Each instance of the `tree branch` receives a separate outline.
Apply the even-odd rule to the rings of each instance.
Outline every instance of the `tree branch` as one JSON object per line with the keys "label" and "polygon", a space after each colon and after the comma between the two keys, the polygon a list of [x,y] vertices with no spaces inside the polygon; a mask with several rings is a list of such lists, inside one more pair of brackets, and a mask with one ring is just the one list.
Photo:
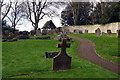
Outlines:
{"label": "tree branch", "polygon": [[7,11],[3,17],[2,20],[3,21],[5,17],[6,17],[10,10],[12,3],[11,1],[10,4],[10,5]]}

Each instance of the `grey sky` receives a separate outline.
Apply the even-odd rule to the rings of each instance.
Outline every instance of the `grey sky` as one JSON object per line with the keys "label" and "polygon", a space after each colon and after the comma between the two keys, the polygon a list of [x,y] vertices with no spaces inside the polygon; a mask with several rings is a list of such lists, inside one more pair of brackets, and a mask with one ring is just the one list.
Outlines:
{"label": "grey sky", "polygon": [[[57,27],[61,27],[61,23],[60,18],[61,14],[60,16],[62,10],[66,7],[65,6],[61,6],[59,9],[55,8],[51,8],[54,9],[59,13],[59,16],[55,16],[51,18],[50,18],[46,16],[39,22],[39,28],[43,28],[42,27],[47,21],[52,20],[53,22],[56,26]],[[27,19],[25,20],[21,20],[23,21],[19,23],[21,23],[21,25],[17,25],[16,28],[17,29],[21,30],[19,31],[24,31],[25,30],[30,31],[34,29],[32,26],[31,21],[30,23]],[[68,1],[79,2],[86,2],[90,1],[95,2],[97,1],[98,2],[102,0],[46,0],[50,2],[55,2],[59,1],[64,2]],[[103,0],[101,1],[110,2],[108,1],[116,2],[120,1],[120,0]],[[27,0],[18,0],[20,2],[25,1]],[[14,1],[18,1],[16,0],[10,0],[14,2]],[[8,2],[8,0],[5,0],[3,1]],[[32,1],[34,0],[30,0],[28,1]],[[41,0],[37,0],[35,1],[39,1]],[[9,23],[9,22],[8,21],[8,23]]]}

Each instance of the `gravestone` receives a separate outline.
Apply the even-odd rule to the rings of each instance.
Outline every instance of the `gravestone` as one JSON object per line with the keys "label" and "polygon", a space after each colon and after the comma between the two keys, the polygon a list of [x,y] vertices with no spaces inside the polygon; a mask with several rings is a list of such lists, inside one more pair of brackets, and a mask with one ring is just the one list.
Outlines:
{"label": "gravestone", "polygon": [[117,30],[117,38],[120,38],[120,30]]}
{"label": "gravestone", "polygon": [[[16,39],[14,34],[12,33],[14,32],[9,32],[9,36],[6,37],[8,38],[4,38],[3,37],[2,42],[13,42],[19,40],[17,39]],[[7,34],[8,36],[8,32],[7,30]]]}
{"label": "gravestone", "polygon": [[52,30],[53,34],[53,35],[57,34],[55,29]]}
{"label": "gravestone", "polygon": [[107,30],[107,33],[110,37],[112,34],[111,30]]}
{"label": "gravestone", "polygon": [[15,31],[15,36],[19,36],[20,35],[19,31]]}
{"label": "gravestone", "polygon": [[95,36],[100,36],[101,31],[100,30],[99,28],[95,30]]}
{"label": "gravestone", "polygon": [[67,55],[66,50],[66,48],[70,48],[70,44],[67,44],[67,40],[64,38],[63,37],[61,44],[58,44],[57,47],[60,48],[61,48],[61,49],[58,54],[58,55],[53,58],[53,70],[64,70],[72,68],[71,67],[71,57]]}
{"label": "gravestone", "polygon": [[50,35],[53,35],[54,34],[54,30],[50,30]]}
{"label": "gravestone", "polygon": [[56,56],[57,54],[58,56],[58,52],[53,52],[51,53],[45,52],[45,58],[52,58]]}
{"label": "gravestone", "polygon": [[76,29],[74,30],[74,34],[82,34],[83,33],[82,30]]}
{"label": "gravestone", "polygon": [[41,34],[41,29],[40,28],[36,30],[36,36],[42,35]]}
{"label": "gravestone", "polygon": [[59,33],[58,29],[55,29],[55,33],[58,34]]}
{"label": "gravestone", "polygon": [[42,31],[42,35],[46,35],[47,34],[47,30],[43,29]]}
{"label": "gravestone", "polygon": [[22,31],[19,32],[21,36],[23,33]]}
{"label": "gravestone", "polygon": [[50,35],[51,35],[50,30],[47,30],[47,34]]}
{"label": "gravestone", "polygon": [[102,31],[101,36],[104,36],[104,32],[103,33]]}
{"label": "gravestone", "polygon": [[85,34],[88,34],[88,30],[85,30]]}
{"label": "gravestone", "polygon": [[8,37],[10,32],[7,30],[4,32],[4,36]]}
{"label": "gravestone", "polygon": [[8,39],[9,37],[9,33],[11,33],[7,30],[5,31],[3,31],[2,34],[2,39]]}
{"label": "gravestone", "polygon": [[14,35],[13,32],[10,32],[9,35],[10,39],[13,39]]}
{"label": "gravestone", "polygon": [[60,41],[62,41],[62,38],[65,38],[69,41],[72,39],[70,38],[65,34],[61,33],[63,34],[58,35],[52,39]]}
{"label": "gravestone", "polygon": [[81,35],[83,33],[81,29],[79,32]]}
{"label": "gravestone", "polygon": [[22,39],[29,39],[29,36],[28,31],[23,31],[23,32],[22,36],[21,34],[19,38]]}
{"label": "gravestone", "polygon": [[28,31],[23,31],[23,36],[28,36]]}
{"label": "gravestone", "polygon": [[34,36],[35,34],[35,30],[31,30],[30,33],[30,35]]}
{"label": "gravestone", "polygon": [[64,31],[65,35],[66,33],[70,33],[70,30],[69,29],[65,29]]}
{"label": "gravestone", "polygon": [[71,41],[73,39],[69,38],[66,34],[61,34],[61,36],[59,40],[60,41],[62,41],[62,38],[66,38],[68,40],[66,41]]}
{"label": "gravestone", "polygon": [[74,34],[78,34],[79,32],[78,28],[77,30],[76,28],[74,31]]}
{"label": "gravestone", "polygon": [[50,39],[50,36],[45,36],[47,37],[38,37],[35,39]]}

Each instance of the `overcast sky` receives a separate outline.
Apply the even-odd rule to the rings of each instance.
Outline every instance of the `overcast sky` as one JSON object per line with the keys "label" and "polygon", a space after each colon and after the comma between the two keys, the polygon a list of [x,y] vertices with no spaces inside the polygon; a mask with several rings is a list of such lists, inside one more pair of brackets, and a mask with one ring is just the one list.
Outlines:
{"label": "overcast sky", "polygon": [[[54,7],[52,7],[52,10],[56,11],[59,15],[55,16],[51,18],[47,17],[49,16],[44,16],[44,18],[43,19],[39,21],[39,25],[38,28],[42,28],[43,26],[47,21],[52,20],[56,27],[61,27],[62,26],[61,23],[60,19],[61,17],[61,13],[62,11],[65,7],[65,5],[62,5],[62,7],[61,5],[59,9]],[[26,31],[24,30],[29,31],[30,31],[34,29],[34,26],[33,28],[31,21],[30,23],[27,19],[23,19],[17,24],[21,24],[19,25],[17,25],[16,28],[17,29],[20,31]],[[4,19],[6,19],[8,24],[11,26],[12,25],[10,21],[9,21],[7,17]],[[3,7],[2,10],[5,10]],[[10,14],[7,15],[10,16]],[[6,0],[5,1],[6,3]],[[10,12],[9,11],[9,13],[10,13]]]}
{"label": "overcast sky", "polygon": [[[59,16],[54,16],[54,17],[50,18],[46,16],[42,20],[40,20],[40,22],[39,22],[39,28],[42,28],[44,24],[46,23],[47,21],[52,20],[56,27],[62,27],[62,25],[61,25],[60,17],[62,16],[60,15],[62,11],[65,8],[65,6],[61,6],[58,10],[57,8],[52,8],[55,9],[59,13]],[[20,31],[25,31],[25,30],[30,31],[34,29],[32,25],[31,22],[28,21],[28,20],[22,20],[21,25],[18,25],[16,26],[16,29],[20,30]],[[97,2],[101,0],[74,0],[74,1],[79,1],[80,2],[82,1],[83,2],[93,1],[96,2],[97,1]],[[102,0],[102,1],[112,1],[112,0]],[[68,1],[68,0],[59,0],[64,2],[64,1]],[[18,1],[26,1],[26,0],[18,0]],[[5,2],[8,2],[8,0],[5,0]],[[58,0],[52,0],[52,1],[58,1]],[[120,0],[114,0],[114,1],[120,1]],[[11,0],[11,1],[16,1],[16,0]],[[51,1],[51,0],[48,0],[48,1]],[[8,22],[9,24],[11,24]],[[30,1],[31,1],[31,0]],[[39,0],[38,0],[39,1]],[[73,1],[73,0],[72,0]]]}
{"label": "overcast sky", "polygon": [[[56,27],[61,27],[62,26],[61,23],[60,19],[61,17],[60,12],[61,14],[61,12],[64,8],[64,6],[62,7],[61,8],[57,10],[59,14],[59,16],[55,16],[51,18],[50,18],[46,16],[41,20],[40,19],[39,26],[37,27],[42,28],[45,23],[50,20],[52,20]],[[23,25],[17,25],[16,28],[17,29],[21,30],[19,31],[24,31],[25,30],[30,31],[34,29],[31,23],[32,22],[27,21],[29,20],[24,20],[22,24]]]}

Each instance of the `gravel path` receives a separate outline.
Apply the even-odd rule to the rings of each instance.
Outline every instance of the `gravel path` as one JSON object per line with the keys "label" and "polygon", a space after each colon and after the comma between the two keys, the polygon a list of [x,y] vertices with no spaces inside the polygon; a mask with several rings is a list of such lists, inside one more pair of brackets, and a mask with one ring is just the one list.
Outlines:
{"label": "gravel path", "polygon": [[116,63],[113,62],[106,59],[104,59],[97,54],[95,50],[95,46],[94,43],[91,42],[91,41],[84,39],[82,39],[78,37],[67,35],[70,37],[75,39],[79,41],[80,43],[78,46],[77,51],[77,55],[81,58],[83,58],[91,62],[104,68],[110,71],[118,74],[119,76],[120,74],[120,64]]}

